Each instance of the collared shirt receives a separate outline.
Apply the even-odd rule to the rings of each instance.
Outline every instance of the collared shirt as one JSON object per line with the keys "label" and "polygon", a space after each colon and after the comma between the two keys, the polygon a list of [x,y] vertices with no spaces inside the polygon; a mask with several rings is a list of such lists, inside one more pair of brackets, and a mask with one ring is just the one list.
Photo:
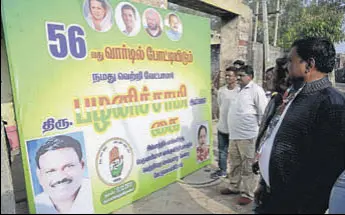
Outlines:
{"label": "collared shirt", "polygon": [[[288,98],[283,99],[283,104],[278,107],[277,113],[276,114],[272,119],[263,137],[263,142],[261,146],[260,144],[259,155],[259,165],[261,174],[265,182],[268,186],[270,186],[269,175],[269,163],[273,146],[274,141],[277,133],[286,114],[289,108],[293,101],[303,88],[302,86],[297,92],[289,94],[289,96],[287,96],[290,91],[290,89],[286,91],[285,96],[283,96]],[[283,111],[280,110],[283,109]]]}
{"label": "collared shirt", "polygon": [[[74,203],[72,207],[68,213],[71,214],[92,214],[94,213],[92,197],[92,192],[91,183],[89,179],[83,179],[83,181],[80,189],[75,199]],[[39,214],[58,214],[60,213],[55,207],[48,194],[44,192],[38,194],[35,198],[36,213]]]}
{"label": "collared shirt", "polygon": [[171,29],[167,31],[167,34],[170,39],[174,41],[176,41],[180,40],[181,37],[181,33],[177,31],[175,31]]}
{"label": "collared shirt", "polygon": [[227,134],[229,133],[228,122],[228,115],[230,107],[233,101],[238,93],[240,89],[239,86],[235,86],[235,88],[231,90],[229,89],[228,89],[227,85],[222,87],[221,87],[218,92],[217,103],[218,101],[219,111],[219,118],[218,125],[217,127],[220,132]]}
{"label": "collared shirt", "polygon": [[234,101],[230,108],[228,117],[229,133],[229,139],[236,140],[246,139],[250,139],[254,138],[258,135],[259,125],[261,121],[265,109],[268,102],[264,90],[260,86],[251,81],[248,85],[241,89],[234,100]]}
{"label": "collared shirt", "polygon": [[128,36],[135,36],[136,34],[135,30],[134,29],[130,32],[129,33],[126,29],[122,31],[124,32],[123,33]]}
{"label": "collared shirt", "polygon": [[152,37],[159,37],[161,35],[162,31],[160,27],[157,28],[157,29],[153,31],[151,30],[147,27],[146,30],[148,34]]}
{"label": "collared shirt", "polygon": [[270,186],[269,177],[269,163],[274,140],[283,119],[291,103],[292,102],[290,102],[285,109],[276,125],[271,132],[272,132],[268,138],[266,139],[261,148],[259,152],[259,165],[261,174],[265,182],[268,186]]}

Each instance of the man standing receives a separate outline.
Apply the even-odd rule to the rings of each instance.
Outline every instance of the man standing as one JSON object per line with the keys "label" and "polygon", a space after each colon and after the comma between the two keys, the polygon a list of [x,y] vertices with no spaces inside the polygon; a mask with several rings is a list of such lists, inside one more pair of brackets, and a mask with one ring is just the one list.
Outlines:
{"label": "man standing", "polygon": [[254,197],[255,181],[255,176],[252,170],[251,166],[254,160],[255,152],[255,140],[258,134],[259,125],[267,103],[267,99],[264,90],[259,86],[253,82],[254,74],[252,67],[248,66],[241,67],[237,73],[239,83],[241,88],[233,104],[230,109],[228,118],[230,146],[229,148],[230,164],[230,187],[225,189],[221,190],[221,194],[227,195],[228,194],[241,194],[241,196],[238,200],[238,204],[242,205],[246,205],[250,203]]}
{"label": "man standing", "polygon": [[278,109],[268,128],[259,148],[259,163],[262,179],[256,192],[256,213],[325,213],[328,207],[328,201],[332,187],[338,177],[345,167],[345,99],[343,95],[332,87],[327,75],[333,70],[335,63],[335,50],[333,44],[326,39],[316,38],[308,38],[295,41],[288,57],[288,70],[293,86],[293,90]]}
{"label": "man standing", "polygon": [[226,72],[225,77],[227,84],[219,89],[218,94],[217,100],[219,109],[220,109],[218,125],[217,124],[218,132],[218,151],[219,155],[218,160],[218,164],[219,170],[211,175],[212,178],[223,177],[227,177],[227,161],[228,155],[229,139],[228,116],[229,110],[233,100],[234,100],[240,88],[237,86],[236,69],[237,68],[232,66],[228,68]]}
{"label": "man standing", "polygon": [[136,33],[134,31],[136,18],[136,14],[135,10],[132,6],[128,4],[124,4],[121,9],[121,14],[123,21],[125,25],[125,30],[124,28],[123,33],[127,35],[128,36],[135,36],[132,34]]}
{"label": "man standing", "polygon": [[56,214],[59,213],[85,213],[89,214],[94,212],[93,208],[91,184],[89,180],[83,177],[84,174],[85,164],[82,158],[82,151],[80,143],[75,139],[69,136],[61,135],[49,139],[47,142],[40,147],[36,154],[37,175],[39,182],[44,191],[35,197],[36,213]]}
{"label": "man standing", "polygon": [[161,24],[160,26],[161,21],[160,16],[154,9],[151,8],[146,11],[145,16],[147,24],[146,32],[152,37],[159,37],[162,33]]}

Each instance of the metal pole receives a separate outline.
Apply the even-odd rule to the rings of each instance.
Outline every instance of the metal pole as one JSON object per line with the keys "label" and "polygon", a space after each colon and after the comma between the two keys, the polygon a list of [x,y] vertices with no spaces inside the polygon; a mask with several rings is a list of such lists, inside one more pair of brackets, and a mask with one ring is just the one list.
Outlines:
{"label": "metal pole", "polygon": [[257,37],[258,21],[259,5],[259,1],[257,0],[256,3],[256,7],[255,20],[254,35],[254,39],[253,39],[255,43],[257,41]]}
{"label": "metal pole", "polygon": [[277,12],[275,16],[275,30],[274,37],[273,46],[276,46],[277,45],[278,29],[279,22],[280,6],[280,0],[277,0]]}
{"label": "metal pole", "polygon": [[268,24],[267,7],[267,0],[261,0],[263,13],[263,28],[264,34],[263,51],[263,70],[262,79],[264,83],[265,72],[267,65],[268,67],[268,62],[270,61],[269,56],[269,39]]}

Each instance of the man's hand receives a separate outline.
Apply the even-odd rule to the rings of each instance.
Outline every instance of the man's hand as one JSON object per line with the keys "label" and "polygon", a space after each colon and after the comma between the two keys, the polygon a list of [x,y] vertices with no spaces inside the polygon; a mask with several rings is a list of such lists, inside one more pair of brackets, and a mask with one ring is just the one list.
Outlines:
{"label": "man's hand", "polygon": [[258,161],[255,161],[252,165],[252,170],[254,174],[258,175],[259,173],[259,165]]}
{"label": "man's hand", "polygon": [[264,188],[262,184],[261,186],[260,182],[257,188],[254,193],[254,200],[256,205],[258,206],[262,204],[262,201],[264,193]]}

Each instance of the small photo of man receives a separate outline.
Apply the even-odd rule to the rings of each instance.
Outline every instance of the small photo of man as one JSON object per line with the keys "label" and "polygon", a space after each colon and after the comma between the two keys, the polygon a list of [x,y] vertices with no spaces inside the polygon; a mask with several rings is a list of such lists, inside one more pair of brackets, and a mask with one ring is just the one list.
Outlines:
{"label": "small photo of man", "polygon": [[94,213],[92,194],[91,182],[88,176],[88,172],[86,164],[86,156],[84,144],[84,138],[82,132],[73,133],[27,141],[28,156],[33,189],[35,197],[34,198],[36,213],[40,214],[44,213],[49,214],[65,214],[84,213],[89,214]]}
{"label": "small photo of man", "polygon": [[182,28],[182,24],[180,18],[174,13],[170,13],[166,16],[165,20],[165,24],[168,28],[168,31],[167,29],[166,33],[170,40],[175,41],[177,41],[181,39],[183,29]]}
{"label": "small photo of man", "polygon": [[209,142],[209,135],[208,126],[205,122],[205,124],[202,124],[197,127],[197,145],[196,149],[197,155],[197,159],[198,163],[200,163],[204,161],[209,159],[209,153],[210,149]]}
{"label": "small photo of man", "polygon": [[145,11],[143,15],[143,25],[147,33],[153,38],[155,38],[160,37],[163,31],[163,23],[162,19],[160,15],[155,9],[151,8],[150,8],[146,10]]}
{"label": "small photo of man", "polygon": [[117,6],[115,10],[115,19],[118,27],[121,32],[127,36],[132,37],[137,35],[140,31],[141,26],[141,22],[140,15],[137,9],[131,4],[127,2],[122,2],[117,5]]}

